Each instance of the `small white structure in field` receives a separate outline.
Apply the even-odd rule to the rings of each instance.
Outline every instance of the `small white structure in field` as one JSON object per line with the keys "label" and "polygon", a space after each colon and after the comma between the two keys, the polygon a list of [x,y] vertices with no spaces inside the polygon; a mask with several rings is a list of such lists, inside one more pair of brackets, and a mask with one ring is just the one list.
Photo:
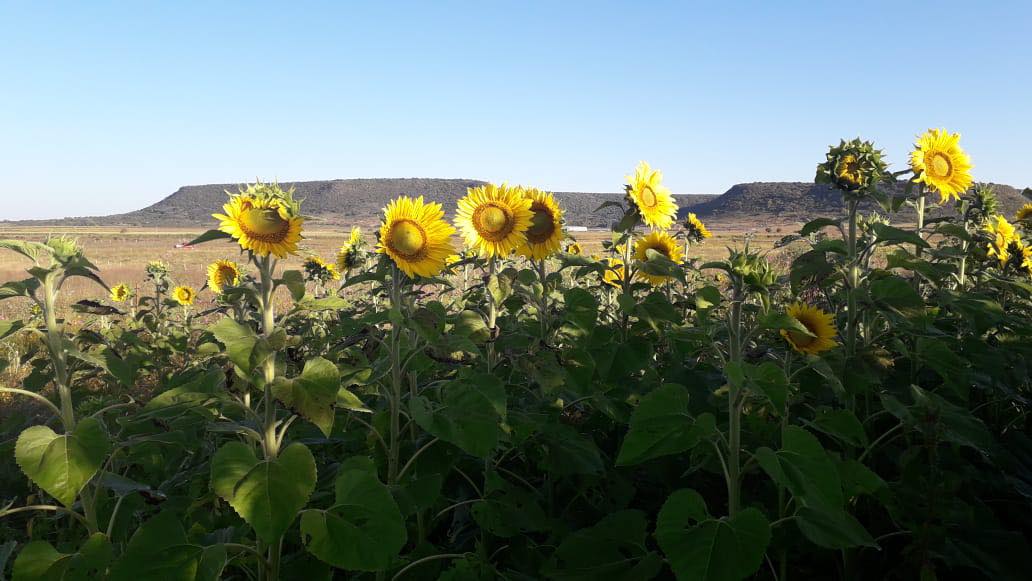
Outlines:
{"label": "small white structure in field", "polygon": [[566,229],[571,232],[587,232],[588,228],[585,226],[567,226]]}

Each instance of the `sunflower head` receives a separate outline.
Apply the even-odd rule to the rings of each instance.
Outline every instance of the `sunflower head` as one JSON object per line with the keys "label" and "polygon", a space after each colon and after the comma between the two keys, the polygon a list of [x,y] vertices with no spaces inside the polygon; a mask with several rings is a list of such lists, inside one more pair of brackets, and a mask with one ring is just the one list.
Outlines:
{"label": "sunflower head", "polygon": [[798,331],[781,329],[781,335],[796,351],[806,354],[815,354],[835,348],[838,344],[835,340],[836,332],[833,316],[816,307],[798,302],[788,306],[787,314],[808,330],[811,336]]}
{"label": "sunflower head", "polygon": [[581,255],[584,251],[578,242],[574,241],[567,246],[566,251],[568,254],[575,255]]}
{"label": "sunflower head", "polygon": [[149,261],[145,267],[145,271],[148,277],[152,279],[160,279],[168,276],[170,270],[167,264],[162,261],[156,260],[154,261]]}
{"label": "sunflower head", "polygon": [[695,213],[688,213],[687,217],[684,223],[685,236],[690,243],[697,243],[713,236]]}
{"label": "sunflower head", "polygon": [[82,256],[83,250],[76,239],[63,235],[58,236],[50,236],[44,243],[57,263],[66,264],[74,259]]}
{"label": "sunflower head", "polygon": [[192,287],[185,285],[174,287],[171,297],[178,303],[183,306],[188,306],[193,305],[196,297],[196,292]]}
{"label": "sunflower head", "polygon": [[652,228],[665,229],[672,226],[676,217],[678,207],[669,189],[662,185],[662,173],[652,168],[644,161],[640,161],[633,175],[626,176],[627,184],[625,188],[627,197],[645,224]]}
{"label": "sunflower head", "polygon": [[732,284],[744,290],[755,292],[765,292],[777,282],[778,272],[762,252],[751,250],[747,242],[744,249],[732,249],[728,258],[725,269],[731,277]]}
{"label": "sunflower head", "polygon": [[1007,221],[1002,215],[996,215],[986,223],[984,230],[989,239],[987,250],[987,256],[997,258],[1001,268],[1005,268],[1011,258],[1011,247],[1014,242],[1020,243],[1021,241],[1014,226]]}
{"label": "sunflower head", "polygon": [[110,289],[110,299],[115,302],[126,302],[132,295],[131,288],[125,283],[120,283]]}
{"label": "sunflower head", "polygon": [[1015,222],[1032,224],[1032,203],[1026,203],[1017,211],[1014,217]]}
{"label": "sunflower head", "polygon": [[339,280],[341,276],[335,265],[327,262],[315,255],[306,258],[303,263],[303,268],[307,279],[312,282],[325,283],[334,280]]}
{"label": "sunflower head", "polygon": [[207,268],[207,283],[209,288],[216,294],[222,294],[226,288],[238,285],[241,280],[241,271],[239,266],[234,262],[229,260],[221,259],[210,264]]}
{"label": "sunflower head", "polygon": [[[679,264],[684,249],[678,245],[677,240],[666,231],[659,230],[652,232],[636,241],[634,247],[634,258],[645,266],[651,261],[656,261],[656,255],[649,252],[653,251],[662,257]],[[662,274],[649,273],[643,268],[638,271],[638,276],[654,286],[660,285],[668,281],[672,277]]]}
{"label": "sunflower head", "polygon": [[970,171],[973,167],[968,156],[959,145],[960,133],[949,134],[945,129],[930,129],[919,137],[911,154],[910,164],[915,176],[914,182],[922,183],[938,192],[941,198],[940,203],[944,203],[951,198],[956,199],[971,186],[972,182]]}
{"label": "sunflower head", "polygon": [[817,166],[816,183],[830,184],[852,197],[862,197],[877,183],[887,178],[887,167],[882,151],[875,148],[873,143],[857,138],[849,141],[842,140],[838,146],[831,146],[827,152],[825,161]]}
{"label": "sunflower head", "polygon": [[526,240],[518,247],[517,252],[522,256],[536,260],[544,259],[559,251],[564,237],[563,228],[563,211],[559,206],[551,193],[542,191],[535,188],[529,188],[524,191],[526,197],[531,200],[530,209],[532,213],[531,224],[526,233]]}
{"label": "sunflower head", "polygon": [[508,256],[527,241],[527,232],[532,225],[533,215],[531,208],[533,201],[525,195],[523,188],[503,185],[487,184],[468,189],[466,196],[459,200],[456,223],[468,247],[473,249],[484,258]]}
{"label": "sunflower head", "polygon": [[617,288],[622,288],[623,282],[626,278],[626,269],[622,259],[613,257],[604,260],[605,269],[603,276],[603,282],[608,285]]}
{"label": "sunflower head", "polygon": [[300,202],[293,199],[293,190],[284,191],[276,184],[266,184],[259,182],[230,195],[230,201],[224,205],[224,214],[212,214],[220,222],[219,229],[236,239],[241,248],[249,251],[256,256],[263,257],[272,254],[280,258],[296,253],[304,219],[300,214]]}
{"label": "sunflower head", "polygon": [[406,196],[402,196],[390,202],[384,210],[384,218],[379,231],[379,240],[377,252],[385,254],[409,277],[431,277],[437,275],[444,268],[447,258],[455,253],[450,237],[456,230],[443,219],[444,214],[441,204],[432,202],[425,202],[422,196],[415,199]]}

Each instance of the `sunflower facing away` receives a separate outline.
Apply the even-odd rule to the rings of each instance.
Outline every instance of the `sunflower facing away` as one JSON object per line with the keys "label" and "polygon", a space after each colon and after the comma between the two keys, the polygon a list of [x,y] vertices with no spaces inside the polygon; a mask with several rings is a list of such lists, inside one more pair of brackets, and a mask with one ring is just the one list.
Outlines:
{"label": "sunflower facing away", "polygon": [[348,241],[341,246],[337,253],[336,260],[336,265],[338,270],[345,273],[358,266],[359,261],[361,254],[361,248],[363,243],[361,230],[358,226],[354,226],[351,230]]}
{"label": "sunflower facing away", "polygon": [[708,238],[712,237],[712,234],[698,217],[695,213],[689,213],[684,224],[686,235],[689,241],[696,243]]}
{"label": "sunflower facing away", "polygon": [[835,348],[839,344],[835,340],[836,332],[833,316],[816,307],[798,302],[787,307],[787,314],[802,324],[814,337],[809,336],[800,332],[782,329],[781,334],[794,349],[801,353],[815,354]]}
{"label": "sunflower facing away", "polygon": [[985,231],[989,236],[990,240],[987,253],[989,257],[996,257],[1002,267],[1006,265],[1010,258],[1010,247],[1012,242],[1020,240],[1013,225],[1008,222],[1004,216],[996,215],[985,225]]}
{"label": "sunflower facing away", "polygon": [[444,214],[441,204],[432,202],[426,203],[421,195],[417,200],[404,195],[390,202],[384,210],[384,218],[380,228],[377,252],[387,254],[403,272],[410,277],[431,277],[439,273],[444,267],[449,256],[455,253],[450,237],[456,230],[443,219]]}
{"label": "sunflower facing away", "polygon": [[[634,256],[636,260],[646,264],[651,259],[647,251],[653,250],[675,263],[680,263],[683,249],[667,231],[653,231],[646,236],[636,241],[634,247]],[[636,275],[654,286],[660,285],[671,279],[670,276],[654,274],[639,270]]]}
{"label": "sunflower facing away", "polygon": [[637,167],[633,176],[625,176],[629,183],[626,187],[627,195],[635,205],[645,224],[653,228],[666,229],[673,225],[678,208],[669,189],[662,185],[662,172],[651,168],[648,163],[641,161]]}
{"label": "sunflower facing away", "polygon": [[533,188],[525,189],[525,194],[532,202],[530,208],[532,215],[530,228],[526,232],[526,240],[517,250],[519,255],[536,260],[541,260],[559,251],[564,235],[562,228],[563,220],[563,210],[559,207],[552,194]]}
{"label": "sunflower facing away", "polygon": [[238,243],[242,249],[251,251],[255,256],[264,257],[272,254],[280,258],[296,253],[298,243],[302,237],[301,231],[304,218],[300,216],[300,204],[294,200],[290,191],[285,192],[276,185],[257,183],[236,194],[232,194],[229,202],[223,206],[225,214],[212,214],[220,223],[219,230],[231,235]]}
{"label": "sunflower facing away", "polygon": [[125,302],[132,296],[132,292],[129,286],[125,283],[120,283],[110,289],[110,299],[115,302]]}
{"label": "sunflower facing away", "polygon": [[339,280],[341,276],[335,265],[327,262],[315,255],[306,258],[303,265],[307,278],[312,281],[316,281],[325,283],[331,280]]}
{"label": "sunflower facing away", "polygon": [[526,232],[531,227],[533,215],[531,210],[532,200],[524,195],[522,188],[503,185],[486,184],[486,185],[468,189],[466,196],[459,200],[456,223],[464,238],[466,245],[473,249],[484,258],[508,256],[527,240]]}
{"label": "sunflower facing away", "polygon": [[959,195],[968,189],[972,183],[970,158],[959,145],[960,133],[949,134],[945,129],[930,129],[919,137],[911,156],[911,167],[916,176],[915,182],[923,183],[939,192],[941,198],[940,203],[944,203],[951,198],[959,200]]}
{"label": "sunflower facing away", "polygon": [[603,275],[603,282],[606,284],[616,288],[622,288],[623,282],[626,278],[626,269],[623,260],[618,258],[606,258],[605,263],[606,269]]}
{"label": "sunflower facing away", "polygon": [[175,287],[172,292],[172,298],[178,303],[183,306],[188,306],[193,305],[196,297],[196,291],[190,286],[183,285]]}
{"label": "sunflower facing away", "polygon": [[1032,203],[1027,203],[1019,209],[1016,213],[1014,218],[1015,222],[1032,222]]}
{"label": "sunflower facing away", "polygon": [[207,283],[209,288],[216,294],[222,294],[227,287],[239,285],[241,278],[241,272],[239,266],[234,262],[229,260],[221,259],[214,262],[207,267]]}

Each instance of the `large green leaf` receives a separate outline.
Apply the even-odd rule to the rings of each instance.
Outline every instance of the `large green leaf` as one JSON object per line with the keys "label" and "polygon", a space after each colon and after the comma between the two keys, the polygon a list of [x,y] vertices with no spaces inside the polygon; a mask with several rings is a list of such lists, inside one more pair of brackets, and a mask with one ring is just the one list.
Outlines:
{"label": "large green leaf", "polygon": [[337,479],[335,487],[335,503],[329,510],[306,510],[301,515],[301,533],[306,549],[322,561],[339,568],[349,570],[376,571],[386,569],[407,541],[407,534],[403,517],[391,493],[377,478],[372,464],[345,463]]}
{"label": "large green leaf", "polygon": [[308,448],[301,443],[293,443],[283,449],[275,459],[259,461],[251,447],[240,442],[229,442],[217,451],[211,462],[212,486],[215,492],[229,503],[242,518],[253,527],[259,538],[269,543],[277,541],[294,521],[298,513],[307,503],[316,483],[317,472],[315,460]]}
{"label": "large green leaf", "polygon": [[796,524],[807,539],[819,546],[832,549],[842,549],[860,546],[876,547],[874,540],[868,532],[857,520],[842,509],[836,510],[825,508],[814,508],[803,506],[796,512]]}
{"label": "large green leaf", "polygon": [[249,374],[253,366],[252,355],[259,338],[251,328],[240,324],[227,316],[208,328],[216,338],[225,345],[227,353],[231,362],[242,370],[245,375]]}
{"label": "large green leaf", "polygon": [[223,545],[202,546],[190,542],[182,525],[173,511],[165,510],[144,523],[132,536],[122,556],[112,568],[109,581],[139,581],[145,579],[160,579],[164,581],[215,581],[221,578],[227,559],[226,550]]}
{"label": "large green leaf", "polygon": [[616,464],[622,466],[635,464],[666,455],[679,453],[690,449],[715,431],[715,419],[711,414],[705,413],[694,419],[688,412],[689,392],[685,387],[673,384],[665,384],[642,397],[631,418],[630,429],[620,449]]}
{"label": "large green leaf", "polygon": [[332,429],[335,415],[334,407],[340,387],[340,373],[333,363],[323,357],[317,357],[306,362],[299,378],[289,380],[281,377],[272,386],[273,395],[286,406],[314,424],[328,437]]}
{"label": "large green leaf", "polygon": [[64,505],[71,507],[79,492],[101,467],[110,449],[109,438],[99,422],[91,417],[80,421],[71,434],[59,435],[46,426],[40,425],[30,427],[22,432],[16,443],[15,454],[18,465],[31,480]]}
{"label": "large green leaf", "polygon": [[443,440],[452,443],[470,454],[480,457],[487,457],[498,443],[501,433],[499,422],[504,419],[506,411],[506,396],[503,384],[497,377],[484,373],[477,373],[451,382],[444,387],[440,405],[436,405],[427,398],[420,396],[410,400],[410,409],[414,419],[422,428]]}
{"label": "large green leaf", "polygon": [[844,498],[835,464],[815,436],[803,429],[795,426],[789,426],[784,433],[784,439],[781,450],[776,452],[766,447],[758,449],[755,456],[761,466],[775,482],[789,489],[798,500],[812,506],[815,505],[838,509],[843,506]]}
{"label": "large green leaf", "polygon": [[556,564],[548,575],[552,579],[567,581],[593,581],[601,579],[619,581],[643,581],[654,577],[661,571],[662,561],[656,553],[648,550],[645,542],[647,523],[643,512],[635,510],[621,510],[608,515],[593,526],[576,531],[565,538],[556,551]]}
{"label": "large green leaf", "polygon": [[100,533],[95,533],[88,538],[76,553],[67,554],[59,552],[47,541],[33,541],[26,544],[14,562],[12,577],[13,581],[89,581],[102,577],[112,558],[112,547],[107,537]]}
{"label": "large green leaf", "polygon": [[656,537],[678,580],[736,581],[750,576],[758,570],[771,537],[769,524],[761,512],[753,508],[744,509],[733,517],[716,519],[709,516],[704,499],[693,489],[682,489],[671,495],[661,509],[657,520]]}

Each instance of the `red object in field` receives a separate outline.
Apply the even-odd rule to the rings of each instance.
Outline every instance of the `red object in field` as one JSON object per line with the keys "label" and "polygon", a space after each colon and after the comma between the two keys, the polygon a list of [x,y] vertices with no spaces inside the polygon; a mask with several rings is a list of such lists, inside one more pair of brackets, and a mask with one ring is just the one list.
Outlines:
{"label": "red object in field", "polygon": [[184,249],[189,250],[193,249],[193,246],[187,243],[177,243],[175,246],[176,249]]}

